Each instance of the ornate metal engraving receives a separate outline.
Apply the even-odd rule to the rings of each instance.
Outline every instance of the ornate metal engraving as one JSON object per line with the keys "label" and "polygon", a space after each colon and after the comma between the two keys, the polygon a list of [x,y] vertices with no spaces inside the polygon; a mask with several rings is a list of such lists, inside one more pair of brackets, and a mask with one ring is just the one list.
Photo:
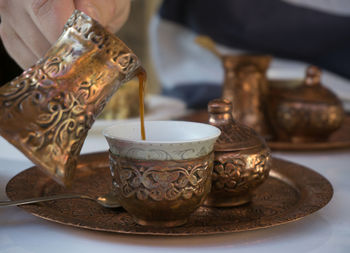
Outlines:
{"label": "ornate metal engraving", "polygon": [[[101,206],[92,201],[78,199],[54,201],[45,203],[21,206],[25,210],[41,218],[71,226],[95,230],[131,234],[166,235],[196,235],[226,233],[251,230],[279,225],[298,220],[318,210],[327,204],[332,197],[333,191],[332,187],[328,180],[319,174],[307,168],[297,164],[274,158],[271,161],[271,172],[269,178],[255,192],[250,203],[237,207],[215,208],[201,207],[190,216],[187,224],[179,227],[165,228],[138,225],[134,220],[131,215],[121,208],[115,209],[108,209]],[[94,197],[100,196],[109,191],[111,186],[111,176],[109,170],[108,153],[97,153],[83,156],[78,164],[76,177],[72,188],[68,190],[54,182],[35,167],[27,170],[14,177],[8,184],[6,190],[10,199],[17,200],[35,196],[50,195],[72,192],[81,193]]]}
{"label": "ornate metal engraving", "polygon": [[236,206],[245,204],[251,200],[252,196],[252,192],[258,186],[264,182],[268,176],[270,169],[270,151],[262,137],[257,134],[253,129],[238,122],[236,122],[232,116],[232,105],[230,101],[221,99],[216,99],[209,102],[208,107],[208,111],[210,115],[209,119],[209,123],[220,128],[221,133],[215,145],[214,152],[215,156],[214,161],[214,169],[212,179],[212,190],[205,202],[206,205],[219,207],[226,206]]}
{"label": "ornate metal engraving", "polygon": [[302,136],[304,142],[308,140],[308,135],[313,140],[322,139],[326,139],[329,135],[340,127],[343,121],[343,109],[338,105],[309,105],[305,107],[300,104],[292,102],[291,103],[285,102],[277,106],[276,111],[277,115],[275,121],[280,129],[278,132],[284,131],[284,135],[280,134],[281,140],[286,139],[284,136],[288,136],[287,139],[291,137],[296,136]]}
{"label": "ornate metal engraving", "polygon": [[66,24],[62,35],[44,57],[14,80],[0,88],[0,134],[13,144],[42,169],[61,183],[69,183],[73,173],[79,153],[88,131],[110,97],[117,89],[120,84],[132,76],[139,65],[137,58],[118,38],[108,32],[95,21],[79,11],[75,11]]}
{"label": "ornate metal engraving", "polygon": [[116,189],[124,198],[135,198],[141,200],[149,199],[155,201],[162,201],[164,200],[171,201],[182,198],[185,199],[189,199],[194,195],[198,196],[203,194],[205,187],[205,185],[209,178],[210,166],[212,162],[207,159],[199,162],[188,161],[175,162],[156,162],[154,161],[147,166],[144,162],[134,160],[121,157],[117,157],[111,156],[110,160],[112,173]]}
{"label": "ornate metal engraving", "polygon": [[214,155],[212,151],[210,154],[198,158],[183,160],[140,160],[118,156],[110,153],[110,165],[113,182],[113,189],[116,194],[118,201],[134,218],[140,224],[158,226],[176,226],[184,224],[187,220],[190,214],[195,211],[204,200],[210,191],[211,185],[211,178],[213,167],[213,161]]}
{"label": "ornate metal engraving", "polygon": [[212,178],[213,182],[213,186],[212,191],[223,191],[238,194],[254,189],[264,181],[268,177],[269,171],[269,158],[268,154],[263,154],[243,156],[235,154],[237,155],[230,158],[222,160],[224,161],[215,160],[213,174]]}
{"label": "ornate metal engraving", "polygon": [[233,103],[232,112],[235,119],[243,124],[252,128],[263,136],[269,136],[271,130],[265,116],[267,112],[266,101],[267,103],[268,85],[266,78],[266,72],[271,60],[271,56],[261,55],[226,55],[222,57],[222,61],[225,72],[225,78],[223,88],[222,98],[227,99]]}
{"label": "ornate metal engraving", "polygon": [[292,143],[301,143],[325,141],[333,132],[340,128],[345,117],[344,109],[340,100],[333,92],[325,87],[321,83],[321,71],[315,66],[309,66],[306,71],[306,75],[304,80],[290,87],[283,85],[271,86],[269,98],[269,116],[275,135],[274,141],[288,141]]}
{"label": "ornate metal engraving", "polygon": [[322,141],[318,140],[319,141],[307,142],[301,142],[293,143],[289,141],[284,141],[272,140],[268,142],[268,146],[272,149],[277,150],[314,150],[312,151],[319,150],[328,150],[333,149],[350,148],[350,116],[346,115],[343,123],[340,128],[331,134],[326,140]]}
{"label": "ornate metal engraving", "polygon": [[267,179],[271,168],[270,159],[270,150],[261,146],[254,149],[239,151],[227,151],[223,152],[215,151],[214,166],[212,181],[212,190],[204,204],[210,206],[216,206],[220,207],[225,206],[236,206],[245,204],[251,200],[253,191]]}

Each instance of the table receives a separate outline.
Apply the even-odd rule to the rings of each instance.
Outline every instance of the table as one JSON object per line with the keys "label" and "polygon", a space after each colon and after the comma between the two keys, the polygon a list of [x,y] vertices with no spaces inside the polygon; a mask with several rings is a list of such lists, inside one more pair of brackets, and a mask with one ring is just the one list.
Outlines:
{"label": "table", "polygon": [[[28,213],[17,207],[0,208],[0,253],[48,252],[52,253],[57,252],[117,252],[121,253],[146,252],[165,252],[170,253],[177,252],[239,252],[323,252],[350,252],[350,220],[349,216],[350,204],[350,150],[334,150],[318,152],[273,152],[274,157],[283,158],[306,166],[319,172],[331,182],[334,188],[334,197],[327,206],[315,213],[295,222],[261,230],[219,235],[184,237],[166,237],[125,235],[85,230],[62,225],[40,219]],[[0,137],[0,200],[6,200],[5,187],[8,181],[19,172],[33,165],[26,157]],[[89,135],[84,145],[81,153],[86,153],[107,150],[107,144],[101,134]]]}

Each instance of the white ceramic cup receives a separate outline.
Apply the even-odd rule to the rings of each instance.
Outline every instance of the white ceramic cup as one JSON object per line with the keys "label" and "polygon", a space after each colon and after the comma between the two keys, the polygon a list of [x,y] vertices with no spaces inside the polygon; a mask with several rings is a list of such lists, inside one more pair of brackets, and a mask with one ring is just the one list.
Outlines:
{"label": "white ceramic cup", "polygon": [[178,160],[191,159],[206,155],[212,152],[215,141],[221,133],[219,129],[208,124],[180,121],[145,121],[146,140],[142,140],[140,126],[139,122],[121,122],[107,128],[103,132],[108,142],[111,152],[116,155],[135,159],[152,160]]}
{"label": "white ceramic cup", "polygon": [[139,122],[121,122],[106,129],[104,133],[110,147],[110,165],[113,182],[113,188],[120,204],[133,218],[138,224],[165,227],[178,226],[186,223],[188,218],[203,202],[210,191],[214,157],[213,152],[214,143],[221,133],[219,129],[208,124],[176,121],[152,121],[145,122],[146,140],[141,140],[140,126]]}

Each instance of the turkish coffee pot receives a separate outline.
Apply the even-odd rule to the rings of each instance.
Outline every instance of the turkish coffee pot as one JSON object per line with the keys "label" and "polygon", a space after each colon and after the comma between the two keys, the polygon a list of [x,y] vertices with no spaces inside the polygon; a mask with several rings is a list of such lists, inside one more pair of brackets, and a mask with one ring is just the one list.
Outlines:
{"label": "turkish coffee pot", "polygon": [[222,61],[225,73],[222,95],[222,98],[232,102],[232,112],[234,119],[254,129],[259,134],[267,138],[269,137],[271,132],[267,116],[267,108],[268,84],[266,74],[271,58],[270,56],[260,55],[227,55],[222,57]]}
{"label": "turkish coffee pot", "polygon": [[224,81],[222,91],[222,98],[232,102],[232,113],[235,119],[236,120],[254,129],[259,134],[269,139],[271,131],[269,123],[267,119],[267,108],[268,84],[266,74],[268,68],[271,60],[271,56],[267,55],[239,54],[235,55],[231,54],[221,54],[217,48],[214,41],[209,36],[199,36],[194,40],[198,44],[211,52],[221,60],[224,70]]}
{"label": "turkish coffee pot", "polygon": [[0,134],[9,142],[22,152],[34,163],[58,182],[67,185],[71,180],[81,148],[89,130],[109,99],[121,84],[132,78],[137,73],[140,64],[134,53],[120,40],[87,15],[76,10],[65,25],[63,33],[57,41],[39,61],[32,67],[24,71],[21,75],[0,88]]}

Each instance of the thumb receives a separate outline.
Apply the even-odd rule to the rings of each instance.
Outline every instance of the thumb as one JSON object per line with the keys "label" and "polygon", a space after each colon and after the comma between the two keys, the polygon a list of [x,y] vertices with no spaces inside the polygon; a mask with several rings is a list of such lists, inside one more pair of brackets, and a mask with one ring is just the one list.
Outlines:
{"label": "thumb", "polygon": [[113,33],[119,30],[126,21],[128,17],[130,9],[130,0],[74,0],[75,8],[82,11],[97,21],[103,26]]}

